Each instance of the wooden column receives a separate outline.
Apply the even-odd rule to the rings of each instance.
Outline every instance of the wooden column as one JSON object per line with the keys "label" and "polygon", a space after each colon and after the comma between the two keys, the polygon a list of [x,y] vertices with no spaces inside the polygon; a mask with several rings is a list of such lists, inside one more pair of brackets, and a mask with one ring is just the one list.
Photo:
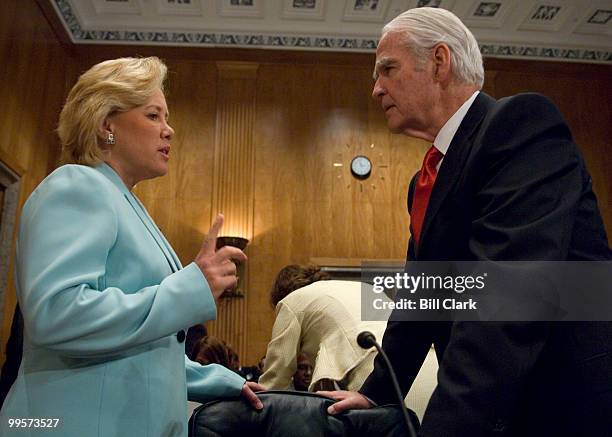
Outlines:
{"label": "wooden column", "polygon": [[[217,67],[218,74],[217,91],[216,135],[214,158],[212,212],[211,223],[218,212],[225,214],[225,223],[219,235],[244,237],[251,241],[253,234],[254,196],[254,152],[253,133],[255,116],[256,86],[258,64],[233,62],[218,62]],[[208,324],[209,333],[227,341],[244,361],[247,353],[247,301],[249,293],[248,263],[240,268],[242,290],[245,296],[220,300],[217,321]],[[241,361],[243,365],[252,364]]]}

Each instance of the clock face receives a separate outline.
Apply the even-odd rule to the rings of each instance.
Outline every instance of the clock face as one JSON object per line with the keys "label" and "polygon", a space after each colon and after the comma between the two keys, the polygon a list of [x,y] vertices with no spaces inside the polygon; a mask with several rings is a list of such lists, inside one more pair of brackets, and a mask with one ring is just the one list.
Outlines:
{"label": "clock face", "polygon": [[363,155],[355,156],[351,162],[351,172],[356,178],[361,179],[365,179],[370,176],[372,168],[372,164],[368,157]]}

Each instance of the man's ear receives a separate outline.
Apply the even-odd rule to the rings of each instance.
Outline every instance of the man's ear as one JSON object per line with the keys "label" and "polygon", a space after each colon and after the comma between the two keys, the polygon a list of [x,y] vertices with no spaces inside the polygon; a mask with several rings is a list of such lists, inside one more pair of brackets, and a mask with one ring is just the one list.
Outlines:
{"label": "man's ear", "polygon": [[438,43],[432,50],[434,70],[434,77],[436,81],[443,82],[448,82],[452,78],[451,61],[451,55],[449,47],[444,43]]}

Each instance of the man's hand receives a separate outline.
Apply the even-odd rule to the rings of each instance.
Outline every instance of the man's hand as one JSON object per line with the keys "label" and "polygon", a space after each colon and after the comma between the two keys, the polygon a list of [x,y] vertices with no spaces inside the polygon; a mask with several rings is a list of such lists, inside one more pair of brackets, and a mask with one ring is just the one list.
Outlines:
{"label": "man's hand", "polygon": [[346,391],[319,391],[315,393],[332,398],[338,401],[329,407],[327,411],[329,414],[333,415],[341,413],[346,410],[351,409],[367,409],[372,407],[373,405],[365,396],[358,392]]}
{"label": "man's hand", "polygon": [[266,389],[258,383],[254,382],[246,382],[242,389],[241,396],[245,398],[253,408],[259,410],[263,408],[263,405],[255,393],[255,391],[265,391]]}
{"label": "man's hand", "polygon": [[245,254],[239,249],[231,246],[224,246],[216,252],[216,240],[220,229],[223,223],[223,215],[219,214],[216,218],[206,237],[204,238],[202,246],[194,261],[198,265],[205,277],[210,287],[215,300],[221,297],[224,292],[235,287],[237,283],[236,266],[232,260],[239,262],[245,262],[247,258]]}

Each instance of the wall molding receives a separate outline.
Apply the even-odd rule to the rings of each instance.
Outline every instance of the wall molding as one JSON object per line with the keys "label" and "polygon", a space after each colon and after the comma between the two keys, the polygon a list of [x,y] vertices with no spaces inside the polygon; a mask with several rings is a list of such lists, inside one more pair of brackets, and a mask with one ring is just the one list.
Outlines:
{"label": "wall molding", "polygon": [[[68,0],[53,0],[54,6],[61,17],[62,21],[74,44],[160,45],[161,46],[246,48],[321,51],[367,53],[375,52],[379,38],[355,37],[350,38],[325,35],[310,35],[263,33],[251,33],[151,31],[136,31],[105,29],[89,30],[82,28]],[[478,44],[484,57],[539,60],[551,60],[555,61],[612,64],[612,51],[570,47],[484,42]]]}

